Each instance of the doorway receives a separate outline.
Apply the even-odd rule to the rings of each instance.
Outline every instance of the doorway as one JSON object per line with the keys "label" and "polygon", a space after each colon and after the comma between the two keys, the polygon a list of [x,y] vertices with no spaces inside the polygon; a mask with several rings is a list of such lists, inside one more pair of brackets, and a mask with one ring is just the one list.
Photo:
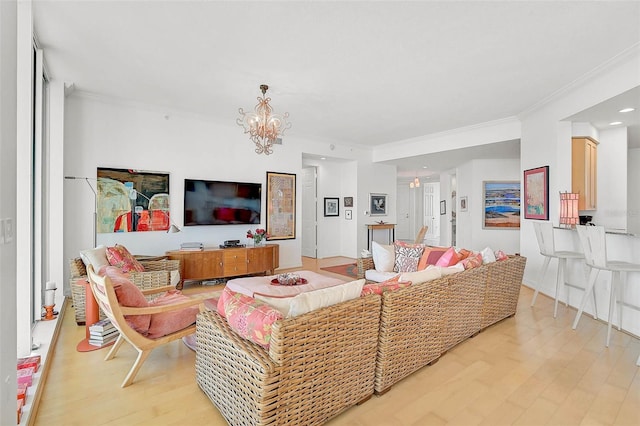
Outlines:
{"label": "doorway", "polygon": [[424,185],[424,223],[428,228],[425,238],[425,243],[429,245],[436,246],[440,244],[440,213],[439,209],[440,189],[440,183],[425,183]]}
{"label": "doorway", "polygon": [[301,241],[302,245],[301,252],[302,256],[313,258],[317,258],[317,167],[312,166],[302,168],[302,239]]}

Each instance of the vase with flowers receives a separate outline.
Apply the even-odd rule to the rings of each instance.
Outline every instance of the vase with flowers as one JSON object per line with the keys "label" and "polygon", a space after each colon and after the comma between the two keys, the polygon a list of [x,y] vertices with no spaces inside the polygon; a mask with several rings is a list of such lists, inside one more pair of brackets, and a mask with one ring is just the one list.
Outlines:
{"label": "vase with flowers", "polygon": [[247,233],[246,237],[252,239],[253,239],[254,245],[255,246],[261,246],[263,245],[263,241],[270,236],[266,231],[267,230],[259,228],[254,231],[248,230]]}

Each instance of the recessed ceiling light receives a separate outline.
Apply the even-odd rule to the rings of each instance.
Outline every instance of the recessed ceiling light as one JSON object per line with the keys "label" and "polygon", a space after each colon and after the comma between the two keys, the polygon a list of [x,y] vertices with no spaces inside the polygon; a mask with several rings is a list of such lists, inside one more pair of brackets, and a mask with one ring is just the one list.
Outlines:
{"label": "recessed ceiling light", "polygon": [[422,166],[423,169],[427,169],[429,167],[425,165],[426,166]]}
{"label": "recessed ceiling light", "polygon": [[326,160],[326,157],[322,157],[319,159],[323,160]]}
{"label": "recessed ceiling light", "polygon": [[630,112],[635,110],[635,108],[623,108],[625,109],[621,109],[619,112],[623,113]]}
{"label": "recessed ceiling light", "polygon": [[623,123],[620,121],[615,121],[610,123],[608,124],[612,126],[618,125]]}

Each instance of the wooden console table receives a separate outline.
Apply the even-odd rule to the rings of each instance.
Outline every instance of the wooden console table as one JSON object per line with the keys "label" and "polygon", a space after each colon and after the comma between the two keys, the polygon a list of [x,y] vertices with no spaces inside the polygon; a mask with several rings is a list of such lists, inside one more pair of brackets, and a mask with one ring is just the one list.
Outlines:
{"label": "wooden console table", "polygon": [[184,280],[193,280],[200,281],[210,279],[223,278],[263,273],[273,274],[275,269],[279,267],[279,246],[275,244],[265,244],[264,246],[252,247],[224,248],[207,248],[197,251],[177,250],[165,252],[169,259],[176,259],[181,261],[181,268],[180,272],[181,280],[179,288],[183,286]]}
{"label": "wooden console table", "polygon": [[392,244],[395,239],[395,224],[390,224],[384,223],[386,224],[367,224],[368,231],[368,235],[367,248],[371,251],[371,243],[373,240],[373,234],[375,230],[382,230],[386,229],[389,230],[388,244]]}

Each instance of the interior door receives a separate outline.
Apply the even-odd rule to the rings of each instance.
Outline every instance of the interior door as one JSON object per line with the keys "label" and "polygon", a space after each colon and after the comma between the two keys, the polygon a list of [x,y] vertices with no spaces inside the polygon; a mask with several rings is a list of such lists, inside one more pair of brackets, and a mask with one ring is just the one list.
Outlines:
{"label": "interior door", "polygon": [[424,183],[424,224],[429,227],[425,239],[428,245],[439,245],[440,237],[440,218],[439,209],[440,187],[440,183]]}
{"label": "interior door", "polygon": [[397,183],[396,201],[396,213],[397,211],[396,219],[397,221],[395,229],[395,237],[399,240],[413,241],[415,238],[415,233],[412,233],[412,219],[414,216],[412,208],[410,189],[408,183]]}
{"label": "interior door", "polygon": [[317,187],[316,183],[317,175],[317,171],[316,167],[303,167],[302,172],[302,247],[301,249],[302,256],[316,258],[317,256]]}

